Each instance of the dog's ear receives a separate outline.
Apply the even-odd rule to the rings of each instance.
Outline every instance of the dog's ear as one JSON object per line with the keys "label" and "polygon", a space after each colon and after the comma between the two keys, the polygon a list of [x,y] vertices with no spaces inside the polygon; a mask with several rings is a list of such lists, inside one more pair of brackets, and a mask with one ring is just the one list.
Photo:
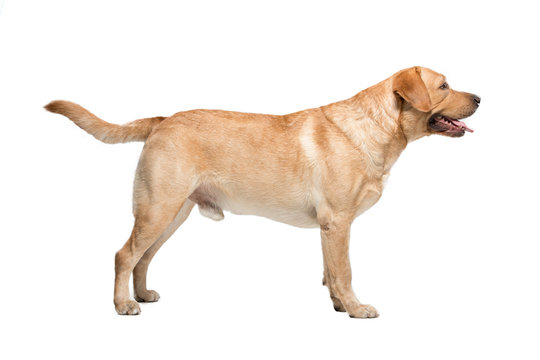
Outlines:
{"label": "dog's ear", "polygon": [[393,92],[398,95],[415,108],[423,112],[427,112],[431,110],[431,101],[426,87],[420,75],[421,71],[420,67],[414,67],[401,72],[393,79]]}

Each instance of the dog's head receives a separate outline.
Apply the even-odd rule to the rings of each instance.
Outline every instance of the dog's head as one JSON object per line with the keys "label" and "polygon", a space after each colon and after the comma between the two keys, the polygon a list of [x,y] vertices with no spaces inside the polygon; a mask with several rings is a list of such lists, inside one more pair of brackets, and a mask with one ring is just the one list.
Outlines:
{"label": "dog's head", "polygon": [[461,137],[467,132],[473,132],[461,120],[472,115],[480,105],[480,97],[474,94],[453,90],[449,85],[444,76],[427,68],[413,67],[399,72],[390,78],[393,91],[400,101],[401,109],[399,120],[402,128],[409,141],[431,134],[438,134],[453,137]]}

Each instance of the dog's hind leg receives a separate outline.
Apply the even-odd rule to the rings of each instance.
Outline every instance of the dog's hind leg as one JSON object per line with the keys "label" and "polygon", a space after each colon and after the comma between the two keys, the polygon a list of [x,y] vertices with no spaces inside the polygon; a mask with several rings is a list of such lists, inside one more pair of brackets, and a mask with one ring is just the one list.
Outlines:
{"label": "dog's hind leg", "polygon": [[[178,156],[176,149],[170,147],[171,142],[164,142],[158,137],[153,141],[151,137],[145,145],[138,166],[134,186],[134,210],[135,222],[131,236],[122,248],[116,253],[115,262],[115,277],[114,300],[116,311],[120,314],[132,315],[140,313],[140,308],[137,302],[130,299],[129,290],[129,280],[134,269],[141,259],[149,252],[134,277],[138,288],[135,293],[139,297],[147,295],[138,290],[142,290],[142,275],[150,260],[164,240],[170,236],[170,227],[179,214],[182,221],[193,205],[188,198],[196,186],[196,177],[192,167]],[[150,248],[157,243],[156,248]]]}
{"label": "dog's hind leg", "polygon": [[195,203],[187,199],[171,224],[164,231],[153,245],[146,251],[133,270],[133,282],[135,299],[139,302],[154,302],[159,300],[160,296],[156,291],[147,289],[147,283],[146,285],[148,267],[154,256],[160,248],[184,222],[189,215]]}
{"label": "dog's hind leg", "polygon": [[125,315],[135,315],[140,313],[140,308],[136,301],[130,300],[129,293],[129,279],[134,268],[138,262],[145,253],[158,239],[165,230],[173,221],[176,215],[185,203],[185,199],[175,204],[170,202],[162,203],[161,202],[146,206],[138,206],[133,230],[129,239],[121,249],[116,253],[115,262],[115,269],[116,275],[115,279],[114,300],[115,307],[118,314]]}

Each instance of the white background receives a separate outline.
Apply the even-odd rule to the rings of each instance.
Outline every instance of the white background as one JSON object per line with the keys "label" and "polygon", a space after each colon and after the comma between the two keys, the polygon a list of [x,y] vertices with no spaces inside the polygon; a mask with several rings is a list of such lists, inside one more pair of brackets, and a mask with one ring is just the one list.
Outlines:
{"label": "white background", "polygon": [[[0,145],[1,167],[0,356],[5,359],[183,358],[188,359],[538,359],[540,329],[539,193],[538,38],[539,28],[534,2],[410,1],[387,2],[201,1],[7,1],[0,16]],[[322,285],[322,259],[318,230],[298,229],[257,217],[227,215],[219,224],[199,215],[197,210],[156,256],[149,273],[149,288],[160,291],[161,301],[143,305],[140,317],[116,316],[113,305],[114,254],[128,238],[132,225],[131,186],[141,144],[103,145],[60,116],[45,112],[41,107],[54,98],[75,101],[114,124],[198,107],[282,114],[345,99],[401,69],[420,64],[445,74],[452,87],[482,95],[482,105],[467,124],[477,131],[457,140],[433,136],[410,144],[396,164],[383,197],[377,205],[354,222],[352,236],[353,285],[361,301],[376,306],[382,316],[371,320],[350,319],[346,314],[334,312],[326,289]]]}

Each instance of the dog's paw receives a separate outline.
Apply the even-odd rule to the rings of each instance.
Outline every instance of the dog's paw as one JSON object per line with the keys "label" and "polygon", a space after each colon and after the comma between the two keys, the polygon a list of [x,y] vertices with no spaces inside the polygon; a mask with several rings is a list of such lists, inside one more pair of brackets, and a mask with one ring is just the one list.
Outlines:
{"label": "dog's paw", "polygon": [[349,316],[352,318],[375,318],[379,316],[378,312],[373,306],[369,305],[359,304],[353,309],[348,310]]}
{"label": "dog's paw", "polygon": [[137,302],[130,300],[115,305],[116,310],[119,315],[139,315],[141,312],[140,308]]}
{"label": "dog's paw", "polygon": [[157,302],[160,298],[160,294],[153,290],[147,290],[143,292],[136,292],[135,297],[136,301],[141,302]]}

